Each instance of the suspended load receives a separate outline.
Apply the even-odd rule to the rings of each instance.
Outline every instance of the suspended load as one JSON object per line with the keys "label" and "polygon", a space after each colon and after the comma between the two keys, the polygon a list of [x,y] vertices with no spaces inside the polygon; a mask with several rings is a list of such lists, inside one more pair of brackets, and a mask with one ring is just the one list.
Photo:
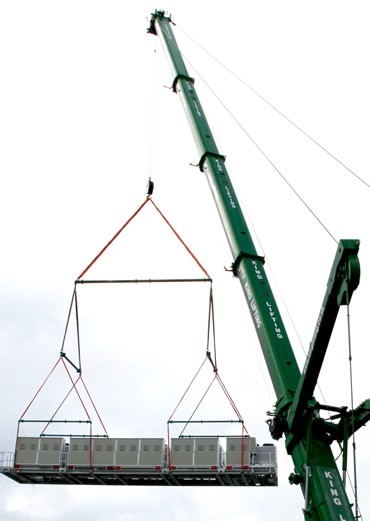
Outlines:
{"label": "suspended load", "polygon": [[[58,360],[19,420],[16,445],[14,453],[1,454],[0,472],[19,483],[44,484],[146,485],[197,486],[201,485],[212,486],[277,486],[277,469],[276,448],[271,445],[259,446],[254,438],[250,437],[244,425],[244,421],[220,377],[217,367],[212,280],[206,271],[159,210],[151,199],[153,185],[149,183],[146,201],[95,258],[76,280],[62,345]],[[208,334],[205,359],[167,422],[168,440],[162,437],[150,438],[110,438],[83,379],[80,353],[81,349],[77,300],[77,286],[89,283],[138,283],[138,280],[90,281],[82,278],[132,219],[149,202],[157,210],[207,278],[190,280],[193,282],[211,283],[208,309]],[[66,373],[69,384],[69,390],[56,411],[44,420],[27,419],[31,405],[57,369]],[[218,383],[227,403],[236,416],[236,420],[199,420],[193,417],[199,406],[214,383]],[[173,419],[179,406],[203,367],[211,368],[212,378],[190,418],[184,421]],[[190,424],[211,424],[211,433],[216,423],[241,425],[240,435],[232,436],[227,434],[185,435],[185,431]],[[78,345],[78,358],[74,363],[65,351],[65,342],[73,307],[75,308]],[[70,395],[75,393],[86,418],[65,420],[59,419],[61,408]],[[87,430],[87,434],[49,434],[51,427],[66,424]],[[20,428],[29,423],[45,424],[39,437],[33,436],[27,437],[20,433]],[[177,438],[170,435],[171,424],[185,424]],[[189,282],[189,279],[150,280],[140,282]],[[102,429],[102,434],[96,434],[92,419],[95,415]],[[78,374],[73,380],[71,366]],[[86,395],[86,404],[81,398]],[[213,350],[210,344],[213,337]]]}
{"label": "suspended load", "polygon": [[17,440],[16,453],[0,463],[1,473],[21,484],[82,484],[107,485],[220,486],[274,486],[278,485],[276,447],[272,445],[257,446],[255,438],[241,438],[173,438],[170,449],[163,438],[66,438],[54,437],[48,438],[22,437]]}

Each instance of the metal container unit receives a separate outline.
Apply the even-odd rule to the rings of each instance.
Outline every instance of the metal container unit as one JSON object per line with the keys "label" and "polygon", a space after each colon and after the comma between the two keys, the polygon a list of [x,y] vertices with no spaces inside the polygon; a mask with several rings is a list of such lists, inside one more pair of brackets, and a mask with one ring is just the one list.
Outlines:
{"label": "metal container unit", "polygon": [[92,450],[91,454],[92,466],[96,467],[99,466],[104,466],[102,467],[110,466],[114,464],[115,449],[116,441],[115,439],[105,438],[97,438],[92,440]]}
{"label": "metal container unit", "polygon": [[36,465],[37,463],[40,438],[36,437],[25,437],[23,438],[18,438],[16,446],[15,455],[15,465]]}
{"label": "metal container unit", "polygon": [[225,461],[226,467],[239,468],[243,466],[249,466],[251,463],[251,455],[256,454],[256,438],[244,437],[245,438],[237,437],[226,437],[226,446]]}
{"label": "metal container unit", "polygon": [[[154,468],[158,467],[162,468],[166,460],[165,440],[162,438],[93,438],[91,441],[91,467],[110,467],[114,466],[126,468]],[[90,466],[90,438],[72,438],[67,459],[68,466],[80,467],[81,466]]]}
{"label": "metal container unit", "polygon": [[167,459],[166,445],[164,439],[154,438],[141,438],[140,443],[139,466],[146,467],[163,467]]}
{"label": "metal container unit", "polygon": [[223,460],[224,452],[220,444],[219,438],[171,438],[170,467],[183,468],[189,467],[196,468],[206,468],[217,469],[223,467]]}
{"label": "metal container unit", "polygon": [[166,446],[164,438],[120,438],[116,440],[115,465],[123,467],[161,468],[164,466],[166,459]]}
{"label": "metal container unit", "polygon": [[61,456],[65,449],[65,442],[64,438],[46,438],[41,438],[40,441],[38,456],[38,465],[49,465],[56,466],[61,464]]}
{"label": "metal container unit", "polygon": [[71,438],[71,441],[67,458],[67,466],[90,466],[90,450],[92,445],[92,441],[90,437],[79,438]]}
{"label": "metal container unit", "polygon": [[59,466],[61,462],[61,456],[65,449],[65,439],[56,437],[57,438],[19,437],[17,441],[14,464],[17,466],[40,465]]}

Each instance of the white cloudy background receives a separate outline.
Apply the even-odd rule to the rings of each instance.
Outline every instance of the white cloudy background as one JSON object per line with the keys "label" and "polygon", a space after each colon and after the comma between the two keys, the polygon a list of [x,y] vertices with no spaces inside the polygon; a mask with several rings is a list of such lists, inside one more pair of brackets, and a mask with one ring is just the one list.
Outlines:
{"label": "white cloudy background", "polygon": [[[157,38],[146,34],[150,14],[156,7],[170,10],[177,25],[176,34],[217,139],[251,223],[260,242],[257,249],[264,254],[300,366],[313,331],[336,248],[334,240],[310,214],[200,79],[208,84],[336,238],[361,238],[362,280],[351,305],[351,320],[355,405],[370,396],[368,381],[369,347],[367,298],[370,284],[369,199],[369,99],[368,55],[369,43],[367,2],[218,2],[170,2],[162,6],[146,1],[129,4],[116,1],[3,1],[0,5],[1,278],[0,451],[13,450],[18,420],[58,357],[75,279],[144,200],[148,176],[155,181],[154,200],[214,279],[217,349],[220,373],[245,420],[248,431],[261,443],[270,441],[265,412],[272,409],[274,396],[238,281],[223,269],[232,262],[207,184],[199,170],[189,165],[199,160],[179,99],[167,89],[172,79]],[[166,421],[206,353],[207,285],[183,286],[79,287],[83,376],[111,437],[166,436]],[[293,467],[281,443],[279,447],[279,489],[215,489],[43,487],[22,486],[0,476],[0,516],[3,521],[59,520],[124,521],[197,519],[219,521],[300,519],[303,500],[300,490],[288,485],[287,478]],[[90,273],[97,278],[143,278],[203,276],[199,270],[148,204]],[[347,331],[343,310],[324,365],[317,397],[332,405],[350,405]],[[195,45],[187,34],[353,170],[360,180],[323,152]],[[360,508],[365,520],[370,514],[367,471],[370,463],[367,428],[356,434]],[[55,399],[69,388],[58,373],[36,403],[32,418],[50,415]],[[232,417],[216,390],[204,404],[203,418]],[[75,360],[74,330],[72,326],[66,352]]]}

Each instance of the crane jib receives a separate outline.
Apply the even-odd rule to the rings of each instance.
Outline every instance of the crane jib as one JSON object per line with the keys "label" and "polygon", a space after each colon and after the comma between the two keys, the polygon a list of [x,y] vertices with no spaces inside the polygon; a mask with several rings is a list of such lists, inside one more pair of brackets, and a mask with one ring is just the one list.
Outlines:
{"label": "crane jib", "polygon": [[[317,381],[318,371],[316,361],[321,361],[320,345],[311,350],[306,366],[307,371],[301,375],[299,368],[264,268],[264,259],[258,255],[227,171],[224,158],[218,150],[194,87],[194,80],[189,76],[171,28],[171,19],[162,11],[156,11],[152,16],[148,32],[159,36],[174,76],[173,89],[180,95],[200,156],[199,167],[206,175],[233,257],[233,274],[239,278],[260,343],[277,397],[273,418],[268,421],[272,438],[278,439],[285,435],[287,450],[294,460],[294,470],[289,479],[290,483],[300,485],[305,499],[304,515],[307,521],[354,521],[354,516],[330,446],[334,439],[348,441],[348,436],[370,419],[370,400],[365,401],[354,413],[352,424],[344,412],[345,408],[334,408],[320,405],[312,395]],[[333,308],[328,311],[326,320],[324,311],[319,319],[314,339],[330,337],[327,332],[327,326],[334,327],[335,305],[342,305],[350,299],[350,293],[358,286],[359,268],[357,257],[358,241],[342,241],[330,277],[340,276],[339,284],[336,278],[329,296],[324,299],[324,307],[327,300]],[[322,420],[319,415],[321,409],[339,411],[341,420],[338,424]],[[348,281],[350,273],[353,281],[352,288]],[[326,328],[321,327],[324,321]]]}
{"label": "crane jib", "polygon": [[[175,79],[174,85],[184,107],[200,156],[199,166],[206,175],[232,254],[234,274],[243,273],[243,281],[241,280],[243,291],[248,287],[255,297],[247,301],[255,324],[258,335],[277,396],[278,407],[287,407],[291,402],[300,378],[300,372],[275,300],[263,267],[263,262],[257,252],[234,189],[226,168],[224,156],[219,152],[200,101],[196,92],[193,79],[190,78],[171,27],[171,20],[159,11],[153,17],[149,31],[159,36],[169,61],[171,70]],[[281,329],[283,338],[279,339],[279,357],[275,354],[277,333],[276,329]],[[262,279],[256,277],[255,265],[252,261],[257,262]]]}

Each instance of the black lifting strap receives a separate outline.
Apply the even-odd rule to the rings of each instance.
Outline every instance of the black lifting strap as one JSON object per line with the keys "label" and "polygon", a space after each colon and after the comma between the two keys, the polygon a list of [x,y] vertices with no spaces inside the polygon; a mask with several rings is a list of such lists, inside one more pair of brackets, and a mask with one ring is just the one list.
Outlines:
{"label": "black lifting strap", "polygon": [[[213,296],[213,291],[212,284],[211,282],[210,289],[209,311],[208,322],[207,345],[206,355],[213,367],[214,372],[217,374],[218,371],[217,366],[216,348],[215,331],[214,309]],[[214,358],[213,362],[210,349],[210,343],[211,327],[212,326],[213,344]]]}

